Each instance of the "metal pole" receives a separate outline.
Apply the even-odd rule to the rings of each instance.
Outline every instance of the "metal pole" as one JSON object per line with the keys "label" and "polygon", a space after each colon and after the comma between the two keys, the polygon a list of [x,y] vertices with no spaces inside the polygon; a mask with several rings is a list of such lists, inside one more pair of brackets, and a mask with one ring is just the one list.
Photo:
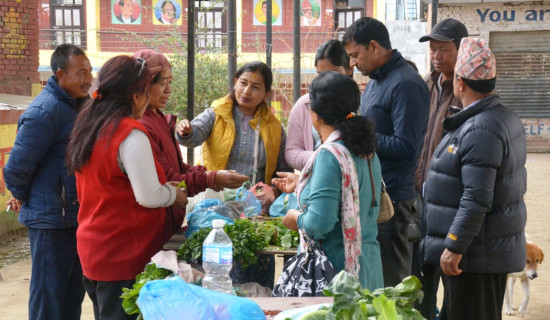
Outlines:
{"label": "metal pole", "polygon": [[237,58],[236,23],[236,0],[228,0],[228,12],[227,10],[228,18],[228,91],[231,91],[233,88],[233,77],[237,71]]}
{"label": "metal pole", "polygon": [[431,20],[431,27],[433,28],[437,22],[437,13],[439,0],[432,0],[432,5]]}
{"label": "metal pole", "polygon": [[300,8],[300,0],[294,0],[293,13],[293,62],[293,102],[295,103],[299,98],[301,94],[301,83],[300,76],[301,72],[300,67]]}
{"label": "metal pole", "polygon": [[271,69],[272,65],[272,0],[267,0],[266,25],[266,63]]}
{"label": "metal pole", "polygon": [[[195,0],[188,0],[188,44],[187,75],[188,96],[187,97],[187,119],[192,120],[194,117],[195,95],[195,85],[194,81],[195,75]],[[194,165],[194,148],[187,148],[187,163],[190,165]]]}

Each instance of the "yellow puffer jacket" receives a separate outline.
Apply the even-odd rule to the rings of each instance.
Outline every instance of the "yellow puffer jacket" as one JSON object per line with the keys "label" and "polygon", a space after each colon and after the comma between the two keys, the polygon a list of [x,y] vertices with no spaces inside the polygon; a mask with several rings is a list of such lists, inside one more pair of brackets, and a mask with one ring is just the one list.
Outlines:
{"label": "yellow puffer jacket", "polygon": [[[204,166],[209,170],[222,170],[226,168],[227,163],[236,135],[232,111],[233,105],[233,101],[229,95],[212,102],[212,107],[216,116],[213,128],[209,137],[204,143],[203,148]],[[280,148],[282,130],[280,122],[272,113],[270,107],[264,102],[258,106],[256,113],[249,123],[252,128],[256,128],[258,117],[261,116],[260,131],[260,136],[265,146],[267,162],[265,172],[265,182],[269,184],[275,172]]]}

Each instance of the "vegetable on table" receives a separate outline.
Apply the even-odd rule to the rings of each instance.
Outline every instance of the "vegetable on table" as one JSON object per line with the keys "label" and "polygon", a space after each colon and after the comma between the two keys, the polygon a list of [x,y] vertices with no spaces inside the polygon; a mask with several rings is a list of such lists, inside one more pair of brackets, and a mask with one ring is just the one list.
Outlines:
{"label": "vegetable on table", "polygon": [[394,320],[397,319],[403,319],[418,320],[425,319],[418,310],[414,309],[414,302],[417,300],[421,301],[423,297],[420,280],[414,276],[410,276],[404,279],[401,283],[394,287],[381,288],[376,290],[371,293],[368,289],[362,289],[358,280],[352,275],[344,271],[342,271],[336,275],[328,286],[324,290],[324,295],[334,297],[333,306],[315,311],[301,317],[302,320],[332,319],[346,320],[359,319]]}

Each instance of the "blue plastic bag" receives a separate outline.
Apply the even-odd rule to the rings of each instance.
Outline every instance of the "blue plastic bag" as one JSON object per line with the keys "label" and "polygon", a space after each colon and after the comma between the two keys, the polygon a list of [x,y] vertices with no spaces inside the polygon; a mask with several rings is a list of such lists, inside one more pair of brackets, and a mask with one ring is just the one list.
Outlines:
{"label": "blue plastic bag", "polygon": [[217,292],[187,283],[177,276],[162,280],[156,280],[148,282],[142,287],[137,301],[144,320],[173,320],[188,319],[221,320],[239,319],[246,320],[265,320],[266,318],[259,305],[252,300]]}
{"label": "blue plastic bag", "polygon": [[234,220],[241,218],[247,207],[247,203],[240,201],[227,201],[218,205],[206,208],[202,210],[193,210],[188,216],[188,226],[185,234],[186,238],[190,238],[194,232],[206,227],[212,227],[212,221],[215,219],[222,219],[228,224],[233,224]]}
{"label": "blue plastic bag", "polygon": [[211,210],[223,203],[218,199],[204,199],[198,203],[193,211],[187,214],[187,228],[185,232],[185,238],[191,238],[193,234],[202,228],[208,227],[212,227],[212,220],[217,219],[221,219],[227,222],[225,224],[233,224],[233,219],[230,218]]}
{"label": "blue plastic bag", "polygon": [[282,193],[272,204],[269,211],[270,217],[280,217],[285,216],[289,209],[299,209],[299,205],[295,193]]}
{"label": "blue plastic bag", "polygon": [[197,210],[201,210],[218,205],[222,203],[223,202],[219,199],[205,199],[196,204],[193,211]]}
{"label": "blue plastic bag", "polygon": [[237,189],[235,200],[238,201],[243,201],[247,203],[247,207],[245,208],[244,212],[247,217],[253,217],[261,214],[262,207],[261,203],[252,192],[248,190],[244,186]]}

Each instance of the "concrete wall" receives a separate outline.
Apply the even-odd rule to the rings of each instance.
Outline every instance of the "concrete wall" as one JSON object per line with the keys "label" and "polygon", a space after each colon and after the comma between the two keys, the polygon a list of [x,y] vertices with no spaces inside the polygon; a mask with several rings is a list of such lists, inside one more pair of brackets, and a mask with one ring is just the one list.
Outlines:
{"label": "concrete wall", "polygon": [[488,41],[490,32],[495,31],[503,32],[508,31],[519,31],[550,30],[550,3],[547,1],[537,1],[535,2],[495,2],[473,3],[461,4],[463,3],[444,3],[439,5],[438,10],[438,21],[442,20],[446,18],[454,18],[463,22],[468,29],[470,36],[480,37]]}
{"label": "concrete wall", "polygon": [[38,10],[38,1],[6,0],[0,2],[0,93],[23,95],[36,95],[40,91],[40,87],[38,71],[38,18],[37,14]]}
{"label": "concrete wall", "polygon": [[410,20],[401,20],[399,21],[387,21],[386,23],[390,36],[392,47],[399,50],[405,59],[410,60],[416,64],[420,74],[424,75],[428,73],[430,66],[428,62],[429,42],[419,43],[418,39],[427,34],[427,22],[414,21]]}

